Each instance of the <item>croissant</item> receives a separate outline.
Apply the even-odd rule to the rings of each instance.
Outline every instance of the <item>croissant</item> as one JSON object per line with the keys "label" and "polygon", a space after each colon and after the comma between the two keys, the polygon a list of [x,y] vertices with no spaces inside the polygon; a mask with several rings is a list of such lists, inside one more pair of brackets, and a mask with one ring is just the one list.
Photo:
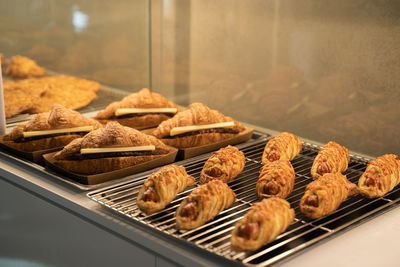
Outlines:
{"label": "croissant", "polygon": [[286,198],[292,191],[294,187],[295,172],[289,160],[279,160],[272,162],[268,163],[262,167],[260,173],[259,178],[257,182],[256,187],[257,196],[260,198],[272,196],[276,196],[282,198]]}
{"label": "croissant", "polygon": [[350,161],[348,150],[347,148],[336,143],[331,141],[322,147],[318,154],[314,160],[311,170],[311,174],[314,179],[318,178],[322,175],[326,173],[334,173],[339,172],[341,173],[347,170],[349,161]]}
{"label": "croissant", "polygon": [[[217,142],[236,136],[241,132],[245,130],[245,127],[230,117],[225,116],[217,110],[213,110],[201,103],[193,103],[186,108],[185,110],[178,113],[172,118],[162,122],[152,134],[156,137],[162,140],[165,144],[180,148],[194,147]],[[233,122],[234,126],[231,128],[218,128],[199,130],[171,136],[170,133],[172,129],[176,127],[213,124],[224,122]]]}
{"label": "croissant", "polygon": [[146,128],[158,126],[163,121],[172,117],[176,113],[147,113],[144,111],[143,113],[129,114],[117,116],[116,113],[117,109],[126,108],[140,108],[144,109],[155,108],[175,108],[177,112],[181,109],[174,103],[168,100],[160,94],[151,92],[146,88],[144,88],[138,92],[133,93],[125,97],[120,101],[114,102],[109,105],[102,111],[97,114],[95,118],[103,123],[110,121],[118,121],[120,124],[134,128]]}
{"label": "croissant", "polygon": [[222,148],[216,152],[206,161],[202,170],[200,174],[200,183],[204,184],[214,179],[218,179],[226,183],[232,181],[237,175],[241,173],[244,167],[245,163],[245,157],[243,153],[235,147],[229,145],[228,147]]}
{"label": "croissant", "polygon": [[29,152],[61,147],[66,145],[73,140],[87,134],[87,132],[66,133],[50,134],[32,137],[24,137],[24,132],[35,131],[40,131],[62,129],[72,128],[84,126],[92,126],[94,130],[103,127],[100,123],[92,119],[87,118],[78,112],[66,108],[61,105],[55,104],[50,112],[40,113],[36,115],[28,122],[19,124],[8,134],[4,136],[3,140],[6,145],[15,149]]}
{"label": "croissant", "polygon": [[265,164],[268,162],[279,160],[292,160],[295,156],[299,154],[302,148],[302,143],[297,136],[291,133],[285,132],[280,133],[280,134],[269,140],[265,147],[262,157],[262,163]]}
{"label": "croissant", "polygon": [[18,78],[26,78],[42,76],[46,74],[46,70],[43,68],[37,65],[37,63],[33,60],[29,58],[22,56],[17,55],[19,56],[16,56],[12,57],[11,61],[11,65],[6,69],[6,75]]}
{"label": "croissant", "polygon": [[365,171],[359,179],[358,184],[361,194],[369,198],[373,198],[380,197],[391,191],[395,186],[399,184],[400,180],[400,162],[397,155],[387,154],[370,161]]}
{"label": "croissant", "polygon": [[327,173],[307,185],[305,192],[300,201],[300,211],[308,217],[313,219],[320,218],[333,212],[349,197],[358,193],[358,189],[356,185],[348,181],[346,177],[340,173]]}
{"label": "croissant", "polygon": [[168,165],[151,174],[146,180],[139,191],[137,198],[137,204],[141,210],[147,214],[152,214],[165,208],[175,197],[179,193],[183,191],[186,187],[195,185],[195,181],[194,177],[188,175],[184,167],[175,165]]}
{"label": "croissant", "polygon": [[228,185],[220,180],[216,179],[202,185],[201,185],[194,189],[188,197],[182,201],[175,214],[176,220],[177,228],[183,230],[187,230],[196,228],[211,220],[224,210],[232,205],[236,199],[236,195]]}
{"label": "croissant", "polygon": [[275,240],[278,235],[286,230],[289,225],[293,222],[295,215],[294,210],[290,208],[290,204],[286,200],[275,197],[265,199],[252,205],[249,211],[241,220],[236,223],[231,236],[231,248],[237,251],[251,251],[259,249],[262,246]]}
{"label": "croissant", "polygon": [[[82,174],[94,174],[107,172],[132,166],[164,156],[169,153],[171,149],[159,140],[152,136],[147,135],[132,128],[123,126],[116,122],[110,122],[104,127],[91,132],[83,137],[74,140],[54,155],[55,164],[69,171]],[[80,149],[101,148],[130,147],[135,147],[138,146],[154,146],[156,150],[150,151],[139,151],[106,153],[82,154]]]}

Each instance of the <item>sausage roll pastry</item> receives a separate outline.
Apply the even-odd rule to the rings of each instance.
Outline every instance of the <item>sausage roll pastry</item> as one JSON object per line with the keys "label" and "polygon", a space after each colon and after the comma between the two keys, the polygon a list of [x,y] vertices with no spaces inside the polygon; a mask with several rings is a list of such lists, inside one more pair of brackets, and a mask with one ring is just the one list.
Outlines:
{"label": "sausage roll pastry", "polygon": [[109,121],[116,121],[125,126],[136,128],[149,128],[158,126],[161,122],[174,116],[180,109],[176,104],[168,100],[160,94],[151,92],[146,88],[144,88],[138,92],[133,93],[125,97],[120,101],[114,102],[107,106],[105,110],[101,111],[97,114],[96,119],[105,124]]}
{"label": "sausage roll pastry", "polygon": [[231,241],[231,248],[237,251],[251,251],[259,249],[264,245],[271,242],[276,239],[278,235],[285,231],[289,225],[293,222],[295,215],[294,210],[290,208],[290,204],[286,200],[275,197],[264,199],[260,202],[253,204],[250,208],[249,212],[240,220],[236,224],[232,232]]}
{"label": "sausage roll pastry", "polygon": [[132,128],[123,126],[116,122],[109,122],[105,127],[93,131],[83,137],[74,140],[54,155],[55,164],[71,172],[82,174],[97,174],[116,170],[136,165],[145,162],[153,160],[166,155],[172,150],[159,140],[152,136],[143,133]]}
{"label": "sausage roll pastry", "polygon": [[177,228],[183,230],[187,230],[196,228],[211,220],[224,210],[232,205],[236,199],[236,195],[228,185],[220,180],[213,180],[206,184],[201,185],[194,189],[188,197],[182,201],[175,214],[176,220]]}
{"label": "sausage roll pastry", "polygon": [[300,201],[300,211],[308,217],[313,219],[320,218],[333,212],[349,197],[358,193],[358,189],[356,185],[348,181],[346,177],[340,173],[327,173],[307,185],[305,192]]}
{"label": "sausage roll pastry", "polygon": [[244,167],[245,163],[245,157],[243,153],[235,147],[229,145],[229,146],[220,149],[211,156],[205,163],[200,175],[200,183],[204,184],[214,179],[218,179],[226,183],[232,181],[237,175],[241,173]]}
{"label": "sausage roll pastry", "polygon": [[294,187],[295,172],[289,160],[281,160],[268,163],[261,168],[259,178],[257,182],[256,187],[257,196],[260,198],[275,196],[282,198],[286,198],[292,191]]}
{"label": "sausage roll pastry", "polygon": [[380,197],[391,191],[395,186],[399,184],[400,180],[400,162],[397,155],[387,154],[370,161],[365,171],[359,179],[358,184],[361,194],[369,198],[373,198]]}
{"label": "sausage roll pastry", "polygon": [[311,174],[314,179],[318,179],[321,176],[326,173],[334,173],[338,172],[341,173],[347,170],[349,161],[350,161],[348,150],[347,148],[336,143],[331,141],[323,146],[314,160],[311,170]]}
{"label": "sausage roll pastry", "polygon": [[217,110],[213,110],[200,103],[193,103],[186,108],[185,110],[178,113],[172,118],[162,122],[155,131],[151,134],[162,140],[165,144],[179,148],[186,148],[199,146],[217,142],[236,136],[246,129],[244,126],[230,117],[225,116]]}
{"label": "sausage roll pastry", "polygon": [[272,162],[278,160],[292,160],[295,156],[299,154],[302,148],[302,143],[297,136],[291,133],[285,132],[280,133],[280,134],[269,140],[265,147],[262,157],[262,163],[265,164],[268,162]]}
{"label": "sausage roll pastry", "polygon": [[103,127],[100,123],[92,119],[87,118],[79,113],[79,112],[68,109],[60,105],[55,104],[50,112],[40,113],[36,115],[28,122],[18,124],[9,134],[5,135],[3,139],[4,143],[10,147],[23,151],[30,152],[55,148],[64,146],[73,140],[81,137],[91,131]]}
{"label": "sausage roll pastry", "polygon": [[146,180],[139,191],[137,198],[137,204],[141,210],[147,214],[151,214],[163,209],[174,199],[177,194],[181,192],[187,187],[195,185],[195,178],[187,174],[185,168],[182,166],[172,165],[168,165],[151,174]]}

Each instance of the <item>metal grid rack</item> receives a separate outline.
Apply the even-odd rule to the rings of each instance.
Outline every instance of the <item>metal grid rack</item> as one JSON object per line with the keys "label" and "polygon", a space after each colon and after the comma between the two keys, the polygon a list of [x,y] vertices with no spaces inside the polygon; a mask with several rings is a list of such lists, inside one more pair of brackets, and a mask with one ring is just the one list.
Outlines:
{"label": "metal grid rack", "polygon": [[[148,216],[140,212],[136,204],[136,198],[140,188],[147,176],[142,177],[133,181],[122,183],[88,193],[89,198],[127,217],[140,222],[148,226],[185,242],[189,242],[201,248],[236,262],[251,266],[267,266],[285,258],[345,229],[356,225],[367,218],[371,218],[398,204],[400,200],[400,190],[399,186],[382,198],[372,199],[366,199],[360,196],[352,197],[344,202],[337,211],[320,219],[309,219],[299,212],[299,202],[308,183],[312,181],[310,174],[310,169],[320,147],[312,144],[304,143],[302,151],[292,162],[296,175],[294,190],[287,199],[295,210],[296,217],[294,221],[285,232],[274,241],[253,252],[236,252],[231,250],[230,245],[231,232],[236,222],[244,216],[252,204],[258,201],[255,190],[260,168],[262,167],[261,158],[266,141],[262,141],[241,149],[245,153],[246,159],[245,170],[229,184],[238,197],[232,206],[222,212],[213,220],[198,228],[188,231],[180,231],[176,230],[174,214],[181,201],[192,191],[194,187],[188,189],[181,193],[162,211]],[[345,174],[351,182],[356,183],[367,166],[367,160],[357,156],[351,156],[349,167]],[[207,158],[205,157],[199,160],[183,163],[188,173],[196,178],[198,182],[200,172]]]}

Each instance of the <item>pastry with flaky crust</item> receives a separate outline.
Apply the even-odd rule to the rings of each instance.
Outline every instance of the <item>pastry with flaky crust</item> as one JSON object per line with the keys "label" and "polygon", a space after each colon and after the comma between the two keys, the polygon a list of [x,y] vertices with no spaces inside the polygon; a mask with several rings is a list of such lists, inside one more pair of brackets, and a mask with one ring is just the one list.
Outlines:
{"label": "pastry with flaky crust", "polygon": [[279,160],[293,160],[295,156],[299,154],[302,148],[302,143],[297,136],[291,133],[285,132],[280,133],[280,134],[269,140],[264,149],[262,157],[262,163],[265,164],[268,162]]}
{"label": "pastry with flaky crust", "polygon": [[229,145],[229,146],[222,148],[217,151],[206,161],[200,174],[200,183],[204,184],[214,179],[218,179],[226,183],[232,181],[237,175],[241,173],[244,167],[245,163],[245,157],[243,153],[235,147]]}
{"label": "pastry with flaky crust", "polygon": [[[116,170],[136,165],[145,162],[153,160],[166,155],[172,150],[155,137],[144,134],[132,128],[123,126],[116,122],[110,122],[104,127],[91,132],[83,137],[74,140],[54,155],[55,164],[71,172],[83,174],[97,174]],[[96,148],[107,149],[119,147],[126,148],[138,147],[139,146],[154,146],[154,150],[148,151],[110,152],[102,152],[90,154],[86,154],[82,153],[82,149],[91,149]]]}
{"label": "pastry with flaky crust", "polygon": [[[161,122],[170,118],[181,109],[174,103],[168,100],[160,94],[151,92],[146,88],[144,88],[138,92],[129,95],[125,97],[120,101],[114,102],[107,106],[105,110],[99,112],[95,118],[103,123],[110,121],[118,121],[120,124],[134,128],[148,128],[158,126]],[[132,108],[144,110],[139,113],[134,113],[122,115],[119,115],[115,112],[119,109],[125,109],[127,108],[132,109]],[[165,112],[153,113],[145,110],[153,108],[175,108],[176,112]]]}
{"label": "pastry with flaky crust", "polygon": [[139,191],[137,198],[137,204],[141,210],[147,214],[152,214],[163,209],[175,198],[177,194],[183,191],[187,187],[195,185],[195,178],[187,174],[185,168],[182,166],[172,165],[168,165],[151,174],[146,180]]}
{"label": "pastry with flaky crust", "polygon": [[30,121],[18,124],[10,133],[4,136],[3,140],[6,145],[15,149],[28,152],[50,149],[64,146],[73,140],[82,136],[88,133],[88,130],[77,132],[68,132],[48,134],[29,137],[24,137],[24,132],[53,130],[64,129],[87,126],[92,126],[92,129],[97,129],[103,127],[100,123],[92,119],[87,118],[78,112],[56,104],[50,112],[40,113],[34,116]]}
{"label": "pastry with flaky crust", "polygon": [[196,228],[211,220],[224,210],[232,205],[236,199],[236,195],[228,185],[220,180],[213,180],[205,184],[201,185],[194,189],[188,197],[182,201],[175,214],[176,220],[177,228],[183,230],[187,230]]}
{"label": "pastry with flaky crust", "polygon": [[286,198],[292,191],[294,187],[295,172],[289,160],[279,160],[278,161],[270,162],[265,165],[261,168],[259,178],[256,185],[256,191],[259,198],[274,196],[282,198]]}
{"label": "pastry with flaky crust", "polygon": [[341,173],[347,170],[350,159],[349,154],[347,148],[336,143],[331,141],[324,145],[321,149],[315,159],[311,168],[311,174],[314,179],[316,179],[326,173],[334,173],[338,172]]}
{"label": "pastry with flaky crust", "polygon": [[43,68],[37,65],[37,63],[33,60],[23,56],[18,56],[11,57],[11,64],[6,70],[6,75],[11,76],[17,78],[26,78],[43,76],[46,74],[46,70]]}
{"label": "pastry with flaky crust", "polygon": [[294,210],[290,208],[290,204],[286,200],[275,197],[264,199],[260,202],[256,203],[251,206],[249,211],[241,220],[236,223],[231,235],[231,246],[233,250],[240,251],[251,251],[259,249],[264,245],[271,242],[276,239],[278,235],[285,231],[289,225],[293,222],[295,215]]}
{"label": "pastry with flaky crust", "polygon": [[400,160],[398,160],[398,156],[393,154],[386,154],[369,162],[369,163],[365,171],[359,179],[358,184],[361,194],[369,198],[381,197],[392,190],[394,187],[400,183]]}
{"label": "pastry with flaky crust", "polygon": [[[186,148],[199,146],[218,142],[238,135],[245,130],[245,127],[230,117],[224,115],[217,110],[213,110],[201,103],[193,103],[184,110],[178,113],[172,118],[162,122],[152,134],[167,144],[179,148]],[[176,127],[209,125],[210,124],[222,123],[225,122],[232,122],[234,127],[228,128],[215,128],[211,129],[197,130],[176,135],[171,136],[171,131]]]}
{"label": "pastry with flaky crust", "polygon": [[305,192],[300,201],[300,211],[308,217],[314,219],[323,217],[335,211],[341,204],[344,201],[350,196],[355,195],[359,193],[358,187],[354,184],[348,181],[346,177],[340,173],[327,173],[307,185]]}

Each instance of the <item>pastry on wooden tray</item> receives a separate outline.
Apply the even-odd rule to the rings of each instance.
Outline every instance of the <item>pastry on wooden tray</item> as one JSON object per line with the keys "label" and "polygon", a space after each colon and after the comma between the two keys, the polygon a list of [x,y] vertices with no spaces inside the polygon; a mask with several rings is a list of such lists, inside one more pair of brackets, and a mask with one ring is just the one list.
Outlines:
{"label": "pastry on wooden tray", "polygon": [[341,173],[347,170],[350,159],[349,154],[347,148],[336,143],[331,141],[324,145],[321,149],[315,159],[311,168],[311,174],[314,179],[316,179],[326,173],[334,173],[338,172]]}
{"label": "pastry on wooden tray", "polygon": [[275,196],[282,198],[286,198],[292,191],[294,187],[295,172],[289,160],[278,160],[266,164],[261,168],[259,178],[257,182],[256,187],[257,196],[260,198]]}
{"label": "pastry on wooden tray", "polygon": [[369,163],[365,171],[359,179],[358,184],[361,194],[369,198],[381,197],[392,190],[395,186],[399,184],[400,180],[400,160],[398,160],[398,156],[393,154],[386,154],[369,162]]}
{"label": "pastry on wooden tray", "polygon": [[228,185],[220,180],[213,180],[205,184],[199,186],[193,190],[189,196],[182,201],[175,214],[176,220],[177,228],[181,230],[187,230],[196,228],[211,220],[224,210],[232,205],[236,199],[236,195]]}
{"label": "pastry on wooden tray", "polygon": [[272,197],[253,204],[247,214],[240,220],[236,223],[231,235],[231,246],[233,250],[240,251],[253,251],[259,249],[264,245],[273,241],[283,232],[288,228],[293,221],[295,216],[294,210],[290,208],[290,204],[286,200],[276,197]]}
{"label": "pastry on wooden tray", "polygon": [[152,134],[167,144],[179,148],[186,148],[199,146],[213,143],[237,136],[246,129],[243,125],[230,117],[224,115],[217,110],[213,110],[201,103],[193,103],[184,110],[178,113],[172,118],[162,122]]}
{"label": "pastry on wooden tray", "polygon": [[67,108],[76,109],[86,106],[95,98],[100,85],[96,82],[69,76],[50,76],[52,77],[33,78],[17,81],[4,81],[4,90],[5,112],[7,118],[22,113],[27,113],[32,114],[50,111],[50,110],[54,104],[61,104]]}
{"label": "pastry on wooden tray", "polygon": [[151,174],[146,180],[139,191],[137,198],[137,204],[141,211],[145,212],[147,214],[152,214],[163,209],[175,198],[177,194],[182,192],[185,188],[196,185],[194,177],[187,174],[185,168],[182,166],[172,165],[168,165]]}
{"label": "pastry on wooden tray", "polygon": [[240,150],[235,147],[229,145],[229,146],[222,148],[217,151],[206,161],[200,174],[200,183],[203,184],[215,179],[218,179],[226,183],[232,181],[237,175],[241,173],[244,167],[245,163],[245,158],[244,154]]}
{"label": "pastry on wooden tray", "polygon": [[346,177],[340,173],[327,173],[307,185],[305,192],[300,201],[300,211],[308,217],[314,219],[320,218],[330,214],[336,210],[341,204],[344,201],[349,197],[359,193],[358,187],[354,184],[348,181]]}
{"label": "pastry on wooden tray", "polygon": [[269,140],[264,149],[262,157],[262,163],[265,164],[268,162],[272,162],[278,160],[293,160],[295,156],[299,154],[302,148],[302,143],[297,136],[291,133],[285,132],[280,133],[280,134]]}
{"label": "pastry on wooden tray", "polygon": [[95,174],[107,172],[132,166],[159,158],[168,154],[172,149],[167,146],[155,137],[144,134],[132,128],[123,126],[116,122],[110,122],[104,127],[91,132],[83,137],[74,140],[53,156],[55,160],[54,164],[71,172],[82,174]]}
{"label": "pastry on wooden tray", "polygon": [[75,139],[81,137],[91,131],[103,127],[100,123],[92,119],[87,118],[79,113],[79,112],[68,109],[60,105],[55,104],[50,112],[36,114],[30,121],[18,124],[11,132],[3,137],[3,142],[8,146],[21,151],[30,152],[55,148],[64,146]]}
{"label": "pastry on wooden tray", "polygon": [[110,121],[118,121],[120,124],[134,128],[149,128],[158,126],[161,122],[174,116],[180,109],[176,104],[168,100],[160,94],[151,92],[146,87],[138,92],[129,95],[125,97],[120,101],[114,102],[107,106],[105,110],[101,111],[97,114],[96,119],[103,123]]}
{"label": "pastry on wooden tray", "polygon": [[46,72],[45,68],[40,67],[35,61],[29,58],[22,56],[17,55],[19,56],[13,56],[11,59],[11,64],[7,67],[6,71],[6,75],[17,78],[27,78],[45,76]]}

